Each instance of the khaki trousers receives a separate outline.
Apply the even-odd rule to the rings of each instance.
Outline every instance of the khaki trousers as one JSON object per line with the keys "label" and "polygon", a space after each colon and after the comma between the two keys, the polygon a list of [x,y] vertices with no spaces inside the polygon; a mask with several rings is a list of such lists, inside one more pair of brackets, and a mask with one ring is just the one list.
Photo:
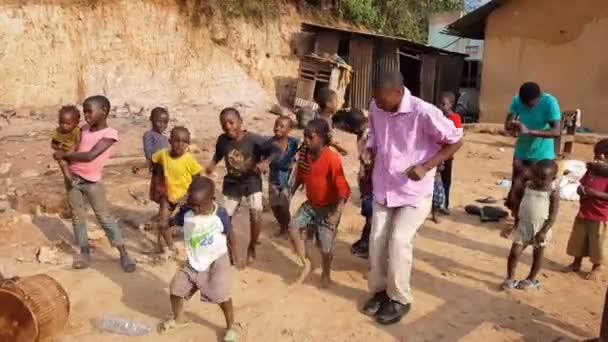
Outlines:
{"label": "khaki trousers", "polygon": [[372,225],[369,246],[369,256],[370,272],[368,278],[368,287],[372,294],[385,290],[390,298],[403,304],[411,303],[413,299],[411,294],[410,283],[410,278],[413,260],[413,240],[418,229],[424,222],[430,213],[432,202],[432,195],[420,199],[417,204],[394,208],[390,208],[374,201]]}

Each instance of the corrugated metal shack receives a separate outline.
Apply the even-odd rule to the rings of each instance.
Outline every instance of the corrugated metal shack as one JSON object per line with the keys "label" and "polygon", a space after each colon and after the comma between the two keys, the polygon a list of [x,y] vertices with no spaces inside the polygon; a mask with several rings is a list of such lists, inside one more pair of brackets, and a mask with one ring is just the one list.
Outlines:
{"label": "corrugated metal shack", "polygon": [[432,103],[436,103],[441,92],[449,90],[457,92],[460,84],[464,62],[466,55],[424,45],[401,38],[342,29],[309,23],[302,23],[302,31],[314,34],[314,51],[309,51],[319,56],[340,56],[352,67],[353,77],[345,93],[344,107],[366,109],[372,94],[373,81],[381,72],[390,71],[399,71],[404,75],[405,84],[414,95]]}
{"label": "corrugated metal shack", "polygon": [[351,74],[350,67],[342,60],[334,56],[322,58],[313,54],[301,56],[299,70],[299,74],[295,99],[295,108],[309,107],[313,109],[317,109],[317,105],[314,100],[317,91],[322,87],[328,87],[336,92],[338,96],[338,106],[341,108],[344,104],[345,92],[350,82]]}

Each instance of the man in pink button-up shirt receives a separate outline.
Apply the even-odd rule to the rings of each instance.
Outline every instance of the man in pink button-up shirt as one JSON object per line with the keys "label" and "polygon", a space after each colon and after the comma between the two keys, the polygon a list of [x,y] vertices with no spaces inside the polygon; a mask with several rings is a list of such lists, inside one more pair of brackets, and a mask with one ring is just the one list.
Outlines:
{"label": "man in pink button-up shirt", "polygon": [[368,149],[374,154],[375,158],[372,180],[373,184],[374,204],[369,256],[370,272],[368,279],[370,292],[374,295],[364,306],[363,312],[371,316],[375,316],[378,323],[389,324],[398,322],[409,311],[412,300],[410,288],[410,279],[413,251],[412,241],[416,232],[429,214],[432,204],[432,196],[435,172],[438,165],[452,156],[462,145],[462,132],[454,127],[451,121],[445,117],[437,107],[411,95],[410,91],[404,87],[402,75],[398,72],[382,75],[374,90],[374,99],[370,104]]}

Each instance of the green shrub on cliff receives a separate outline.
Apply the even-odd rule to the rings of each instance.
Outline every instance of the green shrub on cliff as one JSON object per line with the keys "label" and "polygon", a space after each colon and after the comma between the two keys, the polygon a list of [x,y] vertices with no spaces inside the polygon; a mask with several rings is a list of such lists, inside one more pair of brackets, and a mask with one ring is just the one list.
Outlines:
{"label": "green shrub on cliff", "polygon": [[428,27],[428,18],[431,13],[445,11],[459,10],[462,6],[462,0],[340,0],[336,1],[331,1],[334,8],[346,19],[365,25],[382,33],[386,34],[399,36],[421,42],[425,42],[427,37]]}
{"label": "green shrub on cliff", "polygon": [[367,27],[381,33],[399,36],[421,42],[425,42],[428,30],[428,16],[435,12],[457,10],[462,8],[462,0],[290,0],[176,0],[184,10],[192,10],[193,22],[200,23],[200,15],[214,16],[219,10],[224,15],[229,17],[260,18],[269,18],[279,15],[281,6],[285,6],[286,2],[296,3],[300,8],[305,7],[313,11],[326,12]]}

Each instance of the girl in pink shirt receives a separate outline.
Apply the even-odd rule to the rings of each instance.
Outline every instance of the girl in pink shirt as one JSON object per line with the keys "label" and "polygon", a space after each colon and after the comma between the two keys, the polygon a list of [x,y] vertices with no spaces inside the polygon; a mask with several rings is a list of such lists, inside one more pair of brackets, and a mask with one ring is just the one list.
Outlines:
{"label": "girl in pink shirt", "polygon": [[111,214],[107,204],[103,187],[100,181],[102,177],[102,171],[113,150],[114,145],[118,140],[118,135],[116,130],[108,126],[107,119],[111,106],[109,101],[106,97],[100,95],[87,98],[83,104],[83,111],[87,125],[82,127],[81,142],[76,152],[56,151],[53,156],[57,160],[64,160],[70,163],[69,169],[75,179],[70,183],[66,182],[66,188],[68,199],[72,212],[72,220],[75,237],[80,249],[80,254],[74,258],[73,268],[78,269],[88,268],[91,259],[87,233],[85,199],[89,202],[97,218],[112,246],[116,247],[120,254],[120,264],[125,272],[135,272],[136,265],[130,258],[124,245],[120,228]]}

